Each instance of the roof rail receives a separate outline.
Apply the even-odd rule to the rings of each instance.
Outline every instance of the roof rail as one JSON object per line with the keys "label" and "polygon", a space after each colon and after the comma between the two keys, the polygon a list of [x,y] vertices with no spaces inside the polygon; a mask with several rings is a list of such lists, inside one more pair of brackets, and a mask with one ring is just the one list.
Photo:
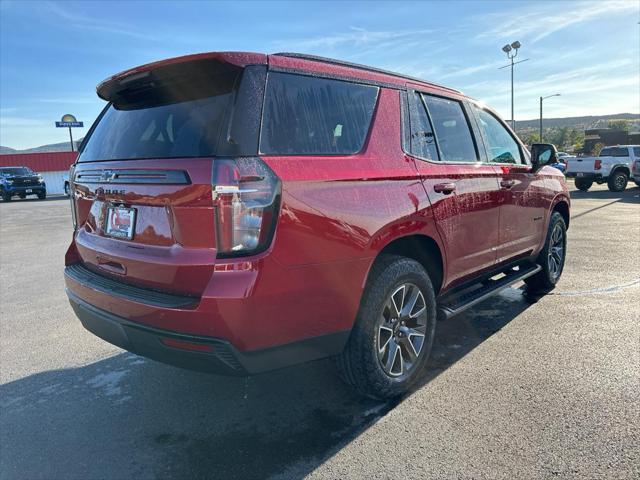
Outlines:
{"label": "roof rail", "polygon": [[279,52],[272,55],[301,59],[326,63],[348,67],[378,73],[389,75],[407,80],[423,83],[447,90],[460,94],[463,93],[459,90],[422,79],[399,73],[382,69],[335,59],[313,55],[288,52]]}

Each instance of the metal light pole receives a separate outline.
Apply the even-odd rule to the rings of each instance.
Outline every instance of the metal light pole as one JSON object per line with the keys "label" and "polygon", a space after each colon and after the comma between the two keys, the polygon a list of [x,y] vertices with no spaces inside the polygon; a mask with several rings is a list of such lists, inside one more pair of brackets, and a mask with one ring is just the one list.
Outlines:
{"label": "metal light pole", "polygon": [[502,51],[506,53],[511,63],[499,68],[500,69],[511,67],[511,127],[515,132],[514,107],[514,65],[526,61],[530,59],[525,59],[515,62],[514,60],[518,53],[518,49],[521,47],[521,43],[519,41],[515,41],[502,47]]}
{"label": "metal light pole", "polygon": [[560,96],[559,92],[558,94],[555,94],[544,97],[541,96],[539,100],[540,102],[540,109],[539,130],[539,140],[541,144],[543,140],[543,100],[553,97]]}

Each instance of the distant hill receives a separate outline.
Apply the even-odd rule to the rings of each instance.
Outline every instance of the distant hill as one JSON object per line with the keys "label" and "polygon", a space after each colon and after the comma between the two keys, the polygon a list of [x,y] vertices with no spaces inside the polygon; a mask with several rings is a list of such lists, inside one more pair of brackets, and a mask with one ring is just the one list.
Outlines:
{"label": "distant hill", "polygon": [[[592,116],[571,117],[557,118],[544,118],[544,128],[555,128],[570,127],[582,130],[592,128],[606,128],[610,120],[635,120],[640,121],[640,114],[622,113],[619,114]],[[539,128],[539,119],[516,121],[516,130],[520,130],[535,129]]]}
{"label": "distant hill", "polygon": [[[20,150],[16,150],[9,147],[0,146],[0,154],[13,154],[26,153],[49,152],[53,152],[70,151],[70,143],[67,141],[58,143],[44,145],[28,149]],[[78,144],[83,140],[82,139],[74,140],[74,146],[77,151]]]}

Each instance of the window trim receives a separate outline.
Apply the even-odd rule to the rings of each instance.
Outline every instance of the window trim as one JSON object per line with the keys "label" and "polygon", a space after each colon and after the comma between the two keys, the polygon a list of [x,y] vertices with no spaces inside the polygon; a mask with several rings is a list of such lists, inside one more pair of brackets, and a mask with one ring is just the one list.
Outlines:
{"label": "window trim", "polygon": [[[267,70],[264,92],[262,99],[262,108],[260,116],[260,129],[258,139],[258,151],[257,155],[263,157],[352,157],[362,154],[367,148],[375,121],[379,104],[381,89],[386,87],[378,85],[343,79],[328,76],[305,74],[303,72],[273,68]],[[266,99],[268,91],[271,71],[272,72],[296,76],[303,76],[312,78],[329,80],[370,87],[374,87],[376,91],[372,114],[370,118],[368,127],[362,144],[359,150],[353,153],[297,153],[293,154],[273,153],[264,153],[261,149],[266,106]]]}
{"label": "window trim", "polygon": [[519,139],[507,124],[495,113],[487,107],[470,100],[469,104],[475,118],[479,123],[479,116],[477,110],[483,110],[497,120],[500,125],[504,128],[514,141],[518,147],[521,157],[520,162],[514,163],[505,163],[493,162],[489,160],[488,143],[482,130],[482,129],[478,123],[478,127],[479,134],[483,140],[483,143],[485,151],[485,160],[483,164],[499,166],[522,167],[531,167],[530,157],[523,152],[525,148]]}

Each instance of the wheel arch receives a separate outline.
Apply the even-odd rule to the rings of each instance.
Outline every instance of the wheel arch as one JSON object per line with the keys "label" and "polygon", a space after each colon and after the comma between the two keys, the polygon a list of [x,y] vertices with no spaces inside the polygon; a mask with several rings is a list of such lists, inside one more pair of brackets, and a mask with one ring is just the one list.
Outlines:
{"label": "wheel arch", "polygon": [[420,263],[428,273],[433,283],[434,290],[437,295],[443,285],[445,268],[445,260],[442,249],[438,243],[433,237],[423,234],[413,234],[395,238],[387,243],[377,254],[372,264],[384,255],[398,255],[413,259]]}
{"label": "wheel arch", "polygon": [[612,168],[609,175],[612,175],[618,171],[622,171],[626,174],[629,179],[631,175],[631,172],[629,166],[625,164],[617,164],[612,167]]}
{"label": "wheel arch", "polygon": [[570,220],[570,213],[569,202],[565,198],[557,199],[552,209],[552,212],[558,211],[563,217],[567,229],[569,228]]}

